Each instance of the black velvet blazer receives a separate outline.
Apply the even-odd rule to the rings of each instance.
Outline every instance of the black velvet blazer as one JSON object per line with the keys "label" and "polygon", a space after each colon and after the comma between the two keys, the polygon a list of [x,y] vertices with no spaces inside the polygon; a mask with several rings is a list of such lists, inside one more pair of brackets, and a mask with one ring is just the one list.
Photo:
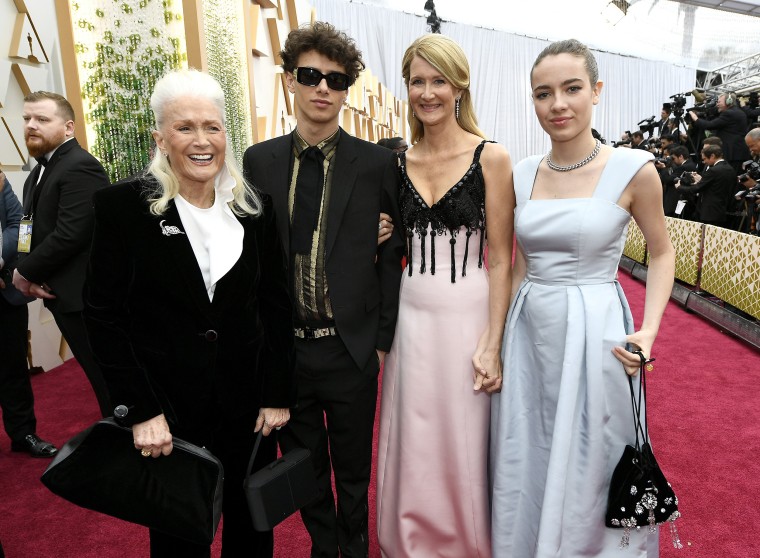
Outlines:
{"label": "black velvet blazer", "polygon": [[164,413],[168,421],[188,429],[202,417],[223,416],[232,419],[257,413],[260,407],[286,408],[294,405],[292,308],[288,292],[285,261],[269,198],[264,196],[264,212],[258,217],[237,217],[244,228],[243,251],[238,261],[217,284],[213,301],[209,301],[202,275],[173,201],[162,216],[151,215],[146,195],[152,184],[146,179],[134,179],[104,189],[95,195],[95,228],[84,294],[84,316],[93,352],[103,372],[114,406],[125,405],[130,409],[124,423],[131,425]]}

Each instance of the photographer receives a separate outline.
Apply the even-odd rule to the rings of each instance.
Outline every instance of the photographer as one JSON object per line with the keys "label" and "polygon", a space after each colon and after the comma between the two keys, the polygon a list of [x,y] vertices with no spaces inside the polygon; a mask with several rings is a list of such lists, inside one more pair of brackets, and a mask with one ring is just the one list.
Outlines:
{"label": "photographer", "polygon": [[736,198],[740,205],[740,212],[745,218],[738,229],[743,232],[760,233],[760,188],[759,184],[760,180],[760,128],[752,128],[744,138],[753,160],[745,162],[744,171],[739,177],[739,192],[737,192]]}
{"label": "photographer", "polygon": [[675,186],[680,193],[698,193],[696,220],[704,223],[724,227],[726,222],[726,215],[736,190],[737,176],[732,166],[723,159],[723,152],[721,147],[717,145],[708,145],[703,148],[701,155],[706,169],[702,175],[698,174],[686,175],[693,177],[693,185],[688,185],[686,180],[682,178],[675,181]]}
{"label": "photographer", "polygon": [[637,149],[648,150],[649,147],[647,142],[644,141],[644,134],[640,131],[634,131],[631,136],[631,149]]}
{"label": "photographer", "polygon": [[[665,149],[669,151],[670,166],[664,167],[660,173],[663,189],[663,208],[666,216],[690,219],[694,215],[696,196],[685,191],[681,192],[675,187],[675,181],[681,179],[683,187],[694,183],[689,181],[691,174],[697,171],[696,164],[690,159],[687,147],[675,145]],[[677,211],[679,201],[683,201],[681,211]]]}
{"label": "photographer", "polygon": [[658,134],[661,139],[673,133],[678,128],[675,120],[671,118],[672,110],[672,103],[662,103],[661,120],[654,125],[658,128],[659,134]]}
{"label": "photographer", "polygon": [[721,139],[726,161],[730,163],[736,173],[740,173],[742,163],[749,158],[749,152],[743,140],[747,130],[747,117],[738,106],[736,93],[729,92],[720,95],[717,102],[718,117],[711,120],[700,118],[694,110],[688,113],[697,129],[702,131],[707,130],[713,131]]}

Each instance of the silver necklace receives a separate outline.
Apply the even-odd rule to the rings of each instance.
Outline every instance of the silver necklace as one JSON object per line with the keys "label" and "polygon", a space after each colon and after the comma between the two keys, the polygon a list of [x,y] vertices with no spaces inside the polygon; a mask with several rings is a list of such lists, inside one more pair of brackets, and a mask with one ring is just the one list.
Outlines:
{"label": "silver necklace", "polygon": [[601,148],[601,142],[598,138],[595,143],[595,146],[591,153],[584,159],[576,163],[565,166],[558,165],[551,160],[552,151],[550,150],[546,157],[546,162],[550,169],[560,172],[565,172],[577,169],[591,162],[598,154]]}

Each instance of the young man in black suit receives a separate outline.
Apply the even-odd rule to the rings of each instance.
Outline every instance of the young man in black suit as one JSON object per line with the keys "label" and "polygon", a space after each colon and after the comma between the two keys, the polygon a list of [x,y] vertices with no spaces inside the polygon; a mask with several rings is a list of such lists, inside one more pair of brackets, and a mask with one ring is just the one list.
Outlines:
{"label": "young man in black suit", "polygon": [[[272,197],[279,231],[290,262],[290,280],[295,312],[297,406],[279,436],[283,451],[304,446],[312,451],[320,492],[316,501],[300,511],[312,540],[311,557],[364,557],[368,555],[368,499],[378,372],[393,339],[397,315],[403,240],[398,230],[377,247],[379,213],[387,213],[394,223],[400,222],[397,201],[399,184],[396,157],[391,151],[349,135],[339,127],[339,116],[349,88],[365,67],[354,41],[328,24],[319,22],[290,32],[281,55],[288,88],[294,94],[298,120],[294,133],[249,147],[244,158],[244,174],[256,186]],[[337,509],[331,486],[331,468],[334,473],[337,492]]]}
{"label": "young man in black suit", "polygon": [[23,195],[24,218],[20,228],[19,261],[13,277],[13,285],[25,295],[44,299],[69,347],[86,374],[94,390],[102,416],[109,416],[113,412],[101,371],[94,360],[87,339],[81,314],[83,305],[82,294],[93,228],[93,193],[110,183],[101,164],[78,144],[74,136],[74,113],[69,101],[57,94],[38,90],[25,97],[23,116],[25,140],[29,154],[39,161],[24,184]]}
{"label": "young man in black suit", "polygon": [[700,175],[694,174],[694,185],[682,185],[680,181],[676,181],[675,185],[680,193],[699,194],[696,219],[703,223],[723,227],[726,223],[728,209],[737,187],[737,176],[731,165],[723,159],[723,152],[720,145],[708,145],[703,147],[701,155],[704,163],[709,168]]}

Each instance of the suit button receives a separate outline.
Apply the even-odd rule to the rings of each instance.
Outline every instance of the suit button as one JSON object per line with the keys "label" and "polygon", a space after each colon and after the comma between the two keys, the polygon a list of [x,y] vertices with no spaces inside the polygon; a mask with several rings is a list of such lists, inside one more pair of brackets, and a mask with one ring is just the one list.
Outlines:
{"label": "suit button", "polygon": [[206,341],[210,342],[214,342],[218,340],[218,335],[216,331],[211,329],[205,332],[204,336]]}

